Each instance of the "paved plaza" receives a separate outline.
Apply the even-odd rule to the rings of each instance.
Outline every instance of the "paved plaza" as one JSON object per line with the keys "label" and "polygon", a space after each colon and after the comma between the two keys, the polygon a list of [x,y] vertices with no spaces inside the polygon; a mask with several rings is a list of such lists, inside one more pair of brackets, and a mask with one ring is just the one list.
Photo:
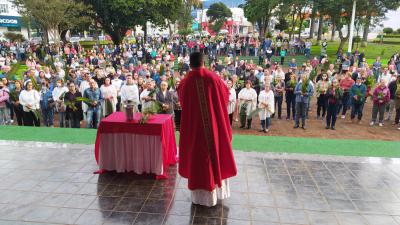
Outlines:
{"label": "paved plaza", "polygon": [[93,146],[45,143],[0,141],[0,225],[72,224],[93,225],[147,224],[152,225],[164,224],[175,225],[197,224],[251,225],[286,225],[291,224],[330,225],[400,225],[400,159],[342,157],[248,153],[234,151],[238,169],[238,176],[230,180],[232,198],[220,202],[216,207],[208,208],[191,205],[187,182],[177,174],[177,167],[169,167],[167,180],[154,180],[152,176],[140,176],[128,173],[124,174],[108,173],[100,175],[92,174],[98,169],[94,159]]}

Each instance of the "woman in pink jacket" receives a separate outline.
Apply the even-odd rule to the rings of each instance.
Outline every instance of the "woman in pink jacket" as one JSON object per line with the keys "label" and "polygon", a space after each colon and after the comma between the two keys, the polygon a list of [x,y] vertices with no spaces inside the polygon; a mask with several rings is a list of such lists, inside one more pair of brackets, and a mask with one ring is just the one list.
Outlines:
{"label": "woman in pink jacket", "polygon": [[378,113],[379,113],[379,126],[382,127],[383,125],[384,114],[386,105],[389,103],[390,99],[390,92],[388,88],[385,84],[385,80],[380,80],[380,81],[375,89],[373,93],[373,98],[372,119],[369,125],[373,126],[376,122],[376,121]]}

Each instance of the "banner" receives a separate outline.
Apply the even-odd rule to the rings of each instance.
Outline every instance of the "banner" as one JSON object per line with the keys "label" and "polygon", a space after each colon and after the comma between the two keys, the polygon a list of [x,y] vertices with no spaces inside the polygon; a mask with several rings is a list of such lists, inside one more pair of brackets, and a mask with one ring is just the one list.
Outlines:
{"label": "banner", "polygon": [[8,16],[0,16],[0,27],[20,27],[21,25],[20,17]]}

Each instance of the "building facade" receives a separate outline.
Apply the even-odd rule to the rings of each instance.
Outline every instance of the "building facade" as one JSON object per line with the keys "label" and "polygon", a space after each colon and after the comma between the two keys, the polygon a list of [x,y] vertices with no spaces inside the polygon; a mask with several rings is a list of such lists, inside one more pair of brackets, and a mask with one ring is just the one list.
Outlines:
{"label": "building facade", "polygon": [[22,21],[21,16],[18,12],[17,8],[15,6],[11,1],[5,0],[0,0],[0,39],[4,41],[4,33],[9,32],[13,32],[20,33],[27,39],[29,39],[28,31],[27,27],[23,25]]}

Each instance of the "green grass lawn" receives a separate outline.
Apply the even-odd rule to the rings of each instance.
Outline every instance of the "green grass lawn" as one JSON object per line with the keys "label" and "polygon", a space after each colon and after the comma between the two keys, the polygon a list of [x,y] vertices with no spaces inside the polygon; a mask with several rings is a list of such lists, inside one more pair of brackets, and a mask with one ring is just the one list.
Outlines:
{"label": "green grass lawn", "polygon": [[[355,156],[382,157],[400,157],[400,142],[369,140],[347,140],[331,139],[305,138],[266,136],[234,135],[232,145],[235,150],[247,151],[264,152],[298,153],[332,155]],[[84,144],[94,144],[97,130],[92,129],[50,128],[44,128],[8,126],[2,126],[0,129],[0,140],[32,141],[67,143]],[[179,135],[177,132],[177,143],[179,139]]]}

